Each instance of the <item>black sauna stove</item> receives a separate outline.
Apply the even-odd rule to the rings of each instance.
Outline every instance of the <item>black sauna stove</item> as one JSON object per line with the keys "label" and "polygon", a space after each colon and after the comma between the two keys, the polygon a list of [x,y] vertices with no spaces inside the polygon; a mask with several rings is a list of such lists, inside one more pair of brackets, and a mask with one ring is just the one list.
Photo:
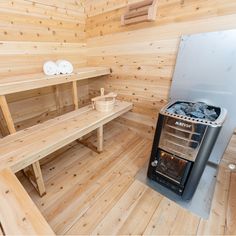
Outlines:
{"label": "black sauna stove", "polygon": [[173,101],[175,102],[171,102],[161,109],[158,120],[148,169],[148,178],[149,178],[170,189],[180,196],[185,200],[190,200],[193,196],[206,165],[223,123],[226,117],[226,110],[223,108],[212,106],[199,102]]}

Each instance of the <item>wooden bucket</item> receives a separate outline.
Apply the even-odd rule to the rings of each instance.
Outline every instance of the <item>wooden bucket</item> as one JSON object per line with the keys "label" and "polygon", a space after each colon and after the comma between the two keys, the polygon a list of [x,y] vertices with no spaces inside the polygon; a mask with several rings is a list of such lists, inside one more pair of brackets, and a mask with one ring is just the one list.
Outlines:
{"label": "wooden bucket", "polygon": [[101,89],[101,96],[96,97],[92,99],[91,98],[92,102],[93,108],[97,110],[98,111],[103,112],[107,112],[112,111],[115,105],[116,98],[117,94],[115,93],[110,93],[106,95],[104,95],[104,89]]}

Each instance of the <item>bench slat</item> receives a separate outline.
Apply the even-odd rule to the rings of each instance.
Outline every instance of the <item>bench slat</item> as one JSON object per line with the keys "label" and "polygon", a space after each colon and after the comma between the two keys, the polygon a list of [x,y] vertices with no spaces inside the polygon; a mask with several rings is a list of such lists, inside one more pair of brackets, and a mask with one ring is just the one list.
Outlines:
{"label": "bench slat", "polygon": [[21,142],[22,139],[34,133],[39,130],[43,131],[43,130],[47,129],[51,126],[55,125],[56,123],[63,122],[70,119],[74,117],[75,115],[75,111],[77,115],[80,115],[85,112],[91,110],[91,107],[87,106],[83,107],[78,110],[66,113],[66,114],[59,116],[53,119],[50,119],[44,122],[25,129],[17,132],[13,134],[7,136],[0,140],[0,150],[4,150],[1,148],[5,147],[11,143],[14,142]]}
{"label": "bench slat", "polygon": [[82,113],[80,109],[64,115],[59,118],[56,118],[44,123],[22,131],[16,132],[19,134],[7,136],[8,141],[7,145],[1,144],[1,142],[6,143],[4,139],[0,142],[0,168],[10,167],[15,172],[20,170],[39,160],[53,152],[79,138],[101,126],[132,109],[132,103],[121,101],[117,101],[114,109],[110,112],[104,113],[93,110],[91,106],[88,106],[82,109]]}
{"label": "bench slat", "polygon": [[17,234],[18,235],[55,235],[54,233],[31,199],[12,171],[8,169],[0,170],[0,218],[1,226],[4,232],[4,234],[9,235]]}
{"label": "bench slat", "polygon": [[107,67],[83,67],[85,68],[80,68],[76,70],[71,74],[67,75],[58,75],[48,76],[42,73],[35,74],[31,74],[19,76],[9,77],[5,78],[1,78],[0,89],[0,95],[4,95],[19,92],[50,86],[55,85],[81,80],[85,79],[92,78],[99,76],[106,75],[110,74],[110,69]]}

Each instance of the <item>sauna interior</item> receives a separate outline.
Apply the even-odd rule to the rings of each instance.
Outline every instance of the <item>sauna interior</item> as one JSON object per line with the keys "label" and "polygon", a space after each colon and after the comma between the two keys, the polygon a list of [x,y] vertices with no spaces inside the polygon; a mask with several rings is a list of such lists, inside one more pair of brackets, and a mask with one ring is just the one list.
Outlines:
{"label": "sauna interior", "polygon": [[[185,122],[176,121],[174,125],[179,125],[178,131],[161,145],[160,132],[164,133],[169,121],[179,116],[168,113],[162,109],[171,101],[170,92],[174,90],[173,80],[181,83],[181,79],[174,76],[177,65],[177,56],[180,51],[183,36],[205,35],[216,32],[227,32],[236,29],[236,1],[231,0],[79,0],[1,0],[0,5],[0,176],[0,235],[236,235],[236,140],[233,127],[230,128],[230,139],[221,159],[215,167],[214,181],[204,187],[203,173],[198,169],[199,179],[191,173],[200,165],[207,165],[210,153],[206,151],[217,146],[213,141],[224,142],[224,136],[215,135],[209,148],[208,132],[200,146],[195,161],[180,157],[183,153],[170,152],[173,141],[182,130],[190,127],[206,127],[209,132],[227,127],[227,119],[235,120],[234,113],[228,109],[226,121],[219,124],[192,118]],[[209,210],[207,218],[195,213],[204,204],[208,205]],[[185,193],[196,185],[193,198],[185,200],[180,196]],[[182,171],[186,171],[185,164],[191,165],[181,181],[172,179]],[[235,86],[222,78],[222,88]],[[147,168],[153,169],[154,176],[152,180],[147,176]],[[140,174],[145,179],[154,184],[154,188],[139,178]],[[190,139],[197,135],[197,128],[191,130]],[[201,200],[201,191],[211,196]],[[162,159],[166,169],[157,168]],[[232,60],[230,68],[235,72],[236,64]],[[207,109],[215,116],[221,116],[213,109]],[[163,132],[160,126],[161,109],[163,120]],[[168,167],[171,159],[175,159],[174,166]],[[183,138],[183,142],[197,142]],[[149,159],[160,155],[160,160]],[[170,191],[176,198],[167,196]],[[234,100],[227,104],[233,107]],[[217,102],[208,104],[217,107]],[[183,121],[188,118],[181,115]],[[162,148],[168,143],[168,149]],[[163,189],[167,194],[158,190]]]}

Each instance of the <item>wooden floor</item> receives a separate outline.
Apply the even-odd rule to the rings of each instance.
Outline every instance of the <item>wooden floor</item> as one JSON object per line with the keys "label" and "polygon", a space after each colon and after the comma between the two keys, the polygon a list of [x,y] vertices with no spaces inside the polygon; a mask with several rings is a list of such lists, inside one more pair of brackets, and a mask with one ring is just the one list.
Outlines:
{"label": "wooden floor", "polygon": [[[162,235],[193,235],[202,234],[209,235],[236,234],[236,172],[230,172],[227,168],[227,164],[236,153],[235,149],[232,148],[235,142],[230,147],[226,154],[225,160],[220,168],[210,216],[207,221],[199,218],[146,186],[134,178],[137,172],[149,158],[152,141],[140,137],[133,132],[116,124],[109,124],[105,129],[105,149],[102,154],[98,154],[77,143],[73,143],[68,150],[65,149],[43,161],[42,170],[46,185],[47,193],[44,197],[40,198],[34,189],[24,177],[20,176],[21,181],[53,229],[58,234],[76,234],[85,235],[90,234],[109,235],[114,234],[125,235],[129,234]],[[90,141],[96,142],[96,136],[90,136]]]}

